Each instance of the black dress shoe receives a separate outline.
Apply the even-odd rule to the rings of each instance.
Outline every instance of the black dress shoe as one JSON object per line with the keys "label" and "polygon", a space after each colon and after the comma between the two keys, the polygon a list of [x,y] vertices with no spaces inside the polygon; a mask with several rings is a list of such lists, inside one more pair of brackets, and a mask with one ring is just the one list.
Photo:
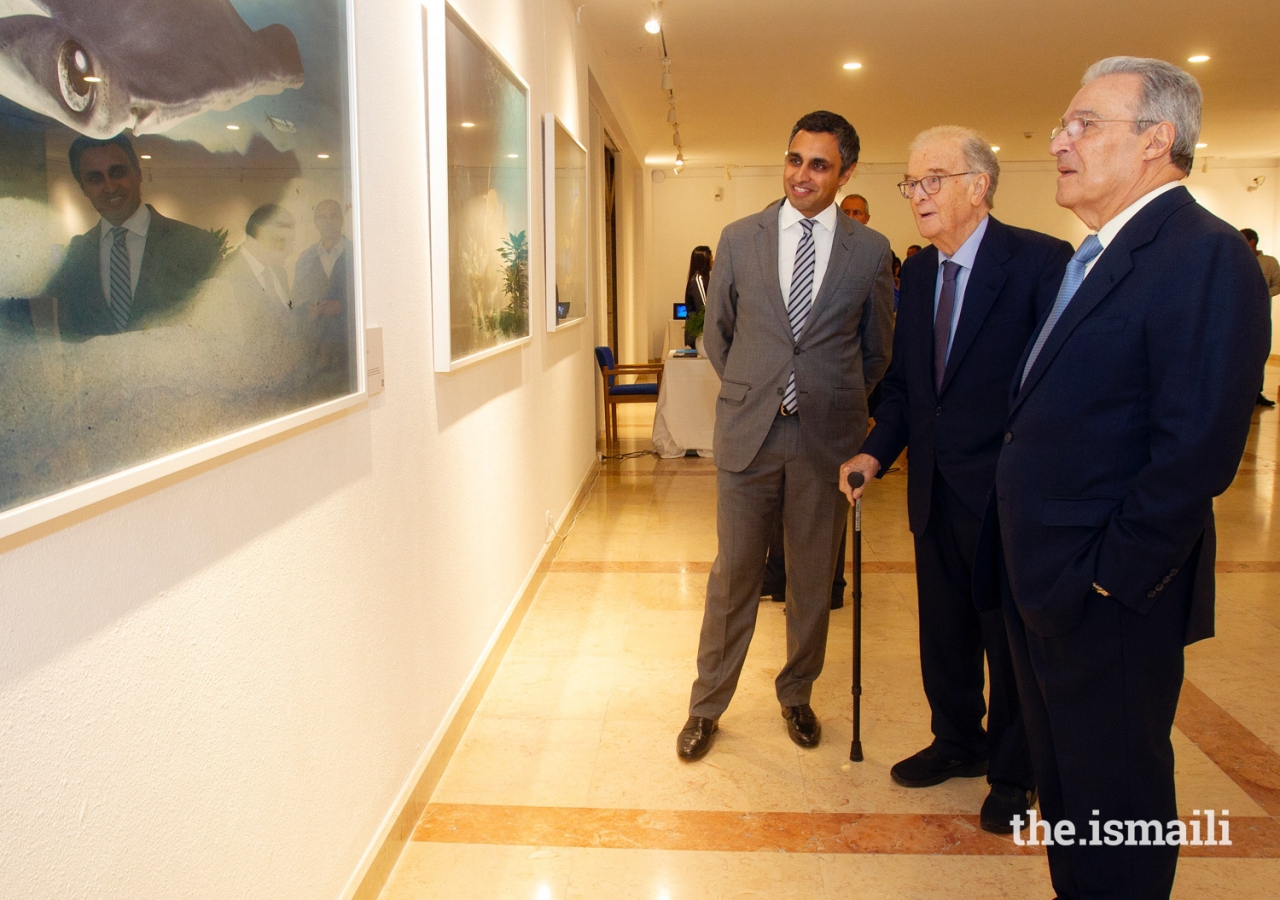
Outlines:
{"label": "black dress shoe", "polygon": [[842,595],[838,597],[832,597],[830,604],[830,610],[837,610],[843,608],[844,604],[844,599]]}
{"label": "black dress shoe", "polygon": [[677,742],[677,754],[680,759],[690,761],[697,760],[706,755],[710,748],[713,736],[718,729],[717,720],[696,716],[690,716],[679,734]]}
{"label": "black dress shoe", "polygon": [[905,787],[925,787],[939,784],[953,777],[975,777],[985,775],[988,767],[987,760],[965,761],[948,757],[932,745],[893,766],[890,773],[894,782]]}
{"label": "black dress shoe", "polygon": [[816,715],[807,703],[799,706],[783,707],[782,714],[787,723],[788,734],[793,742],[802,747],[807,748],[815,747],[819,744],[821,735],[821,725]]}
{"label": "black dress shoe", "polygon": [[1260,392],[1257,397],[1256,405],[1268,408],[1276,407],[1276,402],[1271,400]]}
{"label": "black dress shoe", "polygon": [[1019,815],[1024,823],[1028,820],[1028,811],[1035,805],[1037,791],[1024,789],[1013,785],[993,783],[989,793],[981,808],[980,819],[981,828],[988,832],[998,834],[1013,834],[1012,818]]}

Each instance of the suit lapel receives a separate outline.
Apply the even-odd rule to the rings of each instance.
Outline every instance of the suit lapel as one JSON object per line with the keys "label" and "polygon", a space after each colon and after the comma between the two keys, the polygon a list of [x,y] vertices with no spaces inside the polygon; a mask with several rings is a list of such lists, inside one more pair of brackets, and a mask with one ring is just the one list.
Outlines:
{"label": "suit lapel", "polygon": [[[843,274],[853,255],[854,240],[852,219],[846,227],[841,217],[837,215],[833,238],[831,253],[819,292],[814,298],[812,307],[809,314],[808,322],[812,323],[825,305],[829,303],[843,283]],[[807,323],[805,331],[809,330]]]}
{"label": "suit lapel", "polygon": [[[1132,252],[1153,241],[1161,225],[1179,207],[1194,201],[1185,187],[1179,187],[1153,200],[1122,227],[1111,243],[1104,250],[1065,309],[1044,345],[1024,383],[1016,394],[1010,411],[1012,415],[1035,387],[1067,339],[1079,324],[1102,302],[1133,267]],[[1030,343],[1018,370],[1019,374],[1030,351]]]}
{"label": "suit lapel", "polygon": [[1011,255],[1003,226],[993,218],[989,217],[987,230],[981,241],[965,290],[959,319],[948,358],[942,386],[944,392],[987,317],[1007,277],[1004,267]]}
{"label": "suit lapel", "polygon": [[164,257],[164,244],[169,232],[169,221],[148,205],[150,219],[140,269],[139,278],[134,294],[130,318],[134,320],[156,304],[158,290],[157,281],[158,260]]}
{"label": "suit lapel", "polygon": [[778,268],[779,248],[779,230],[778,219],[780,203],[786,200],[771,204],[760,213],[758,221],[760,229],[756,236],[757,252],[756,256],[762,266],[765,289],[771,300],[771,305],[780,319],[787,334],[791,333],[790,321],[786,307],[786,300],[782,293]]}

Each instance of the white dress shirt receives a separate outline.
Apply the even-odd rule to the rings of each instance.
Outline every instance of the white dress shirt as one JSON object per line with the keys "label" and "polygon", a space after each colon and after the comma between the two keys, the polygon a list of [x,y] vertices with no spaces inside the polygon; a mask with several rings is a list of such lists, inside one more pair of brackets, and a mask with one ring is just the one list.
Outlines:
{"label": "white dress shirt", "polygon": [[974,231],[950,258],[939,250],[939,257],[934,296],[934,314],[935,322],[943,281],[943,263],[949,260],[961,266],[956,278],[955,298],[949,329],[949,335],[946,353],[948,359],[954,339],[964,300],[968,280],[976,259],[977,253],[990,220],[990,216],[984,216]]}
{"label": "white dress shirt", "polygon": [[[130,288],[131,296],[136,291],[150,222],[150,213],[146,204],[140,204],[139,208],[122,224],[127,230],[125,242],[129,257],[131,281]],[[110,301],[110,289],[111,253],[114,241],[112,235],[113,225],[105,219],[100,219],[99,255],[100,259],[100,277],[104,299],[109,305]]]}
{"label": "white dress shirt", "polygon": [[1099,229],[1096,235],[1103,249],[1085,266],[1085,277],[1091,271],[1121,229],[1148,204],[1161,195],[1180,186],[1181,181],[1174,181],[1161,186],[1145,194],[1110,220]]}
{"label": "white dress shirt", "polygon": [[[248,238],[239,248],[252,272],[266,295],[279,301],[287,308],[292,309],[287,276],[281,264],[269,265],[261,260],[251,251],[257,243],[253,238]],[[263,255],[268,255],[269,251],[259,249],[258,252]]]}
{"label": "white dress shirt", "polygon": [[[804,230],[799,223],[805,216],[784,199],[779,212],[779,234],[778,261],[779,281],[784,303],[789,299],[797,249]],[[815,223],[812,232],[815,245],[815,273],[811,300],[816,300],[830,259],[834,238],[834,230],[837,219],[837,206],[833,203],[812,219]]]}

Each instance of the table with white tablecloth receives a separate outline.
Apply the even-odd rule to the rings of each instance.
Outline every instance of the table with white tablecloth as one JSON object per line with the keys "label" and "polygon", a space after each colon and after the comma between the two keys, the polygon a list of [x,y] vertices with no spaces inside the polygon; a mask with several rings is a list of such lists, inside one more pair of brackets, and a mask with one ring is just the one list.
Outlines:
{"label": "table with white tablecloth", "polygon": [[665,360],[661,386],[656,406],[653,429],[653,444],[661,457],[670,458],[683,456],[687,451],[696,450],[700,456],[711,457],[715,420],[716,403],[720,388],[720,381],[708,359],[699,357],[676,357]]}

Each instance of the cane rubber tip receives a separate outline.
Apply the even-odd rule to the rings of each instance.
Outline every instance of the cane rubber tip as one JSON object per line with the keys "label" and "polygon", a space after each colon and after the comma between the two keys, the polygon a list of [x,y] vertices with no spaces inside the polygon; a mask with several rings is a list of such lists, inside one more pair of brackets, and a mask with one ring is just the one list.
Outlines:
{"label": "cane rubber tip", "polygon": [[860,762],[864,760],[862,745],[861,741],[854,741],[851,745],[849,760],[856,762]]}

